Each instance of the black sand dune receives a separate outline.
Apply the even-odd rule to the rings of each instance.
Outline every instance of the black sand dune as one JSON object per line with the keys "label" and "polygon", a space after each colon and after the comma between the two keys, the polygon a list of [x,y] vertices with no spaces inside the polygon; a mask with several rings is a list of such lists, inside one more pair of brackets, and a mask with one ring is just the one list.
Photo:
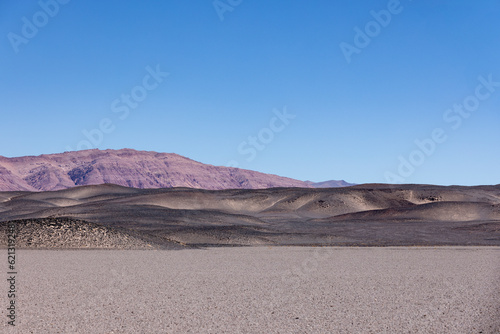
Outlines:
{"label": "black sand dune", "polygon": [[[0,192],[0,219],[3,230],[8,221],[16,221],[23,234],[39,235],[37,245],[19,241],[19,247],[72,248],[162,248],[204,246],[303,245],[356,245],[387,246],[410,245],[500,245],[500,185],[475,187],[419,185],[398,185],[369,184],[342,188],[311,189],[307,188],[276,188],[256,190],[205,190],[185,188],[153,189],[138,189],[107,184],[96,186],[85,186],[50,192]],[[65,221],[57,230],[61,237],[54,237],[52,223]],[[92,230],[92,237],[84,238],[78,227]]]}

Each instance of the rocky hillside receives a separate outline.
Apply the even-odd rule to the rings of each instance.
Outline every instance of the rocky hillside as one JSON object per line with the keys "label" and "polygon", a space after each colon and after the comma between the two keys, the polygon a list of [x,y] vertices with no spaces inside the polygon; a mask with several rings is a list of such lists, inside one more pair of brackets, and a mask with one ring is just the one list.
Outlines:
{"label": "rocky hillside", "polygon": [[[111,228],[97,224],[84,221],[67,218],[48,218],[44,219],[34,219],[18,220],[10,222],[0,222],[0,233],[6,234],[9,223],[15,225],[16,240],[15,247],[20,248],[45,249],[156,249],[178,249],[183,247],[180,244],[163,239],[160,244],[152,238],[133,231],[129,231],[115,228]],[[7,238],[0,238],[0,248],[6,248]]]}
{"label": "rocky hillside", "polygon": [[176,154],[138,151],[130,149],[114,150],[99,150],[95,149],[57,154],[12,158],[0,157],[0,191],[47,191],[64,189],[84,185],[95,185],[109,183],[128,187],[141,188],[159,188],[186,187],[212,190],[231,189],[256,189],[278,187],[313,187],[308,183],[284,177],[247,170],[209,165],[198,162]]}

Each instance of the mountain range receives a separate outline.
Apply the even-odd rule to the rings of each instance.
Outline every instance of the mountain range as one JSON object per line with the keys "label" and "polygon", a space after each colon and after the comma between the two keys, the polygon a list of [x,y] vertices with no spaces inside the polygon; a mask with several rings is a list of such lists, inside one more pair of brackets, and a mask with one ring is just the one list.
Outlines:
{"label": "mountain range", "polygon": [[0,191],[51,191],[71,188],[76,186],[106,184],[110,184],[143,189],[183,187],[212,190],[235,189],[259,189],[281,187],[298,187],[305,188],[328,187],[341,187],[353,185],[344,181],[329,181],[318,183],[297,180],[280,176],[242,169],[204,164],[173,153],[160,153],[148,151],[139,151],[131,149],[111,150],[102,150],[95,149],[90,150],[10,158],[0,156]]}

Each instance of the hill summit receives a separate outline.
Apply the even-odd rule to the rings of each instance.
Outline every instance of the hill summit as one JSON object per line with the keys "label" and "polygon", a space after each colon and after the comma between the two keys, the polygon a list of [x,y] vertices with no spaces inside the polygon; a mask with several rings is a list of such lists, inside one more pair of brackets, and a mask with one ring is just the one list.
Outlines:
{"label": "hill summit", "polygon": [[84,185],[95,185],[109,183],[124,186],[144,189],[149,188],[187,187],[212,190],[233,189],[257,189],[279,187],[313,187],[311,184],[294,179],[248,170],[204,164],[173,153],[160,153],[148,151],[139,151],[131,149],[111,150],[102,150],[94,149],[54,154],[8,158],[0,156],[0,191],[44,191],[59,190]]}

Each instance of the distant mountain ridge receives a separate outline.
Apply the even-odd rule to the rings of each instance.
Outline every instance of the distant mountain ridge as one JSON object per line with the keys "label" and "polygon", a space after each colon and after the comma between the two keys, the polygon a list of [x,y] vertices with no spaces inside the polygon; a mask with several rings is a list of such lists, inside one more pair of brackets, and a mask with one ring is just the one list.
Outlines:
{"label": "distant mountain ridge", "polygon": [[258,189],[280,187],[295,187],[312,188],[314,184],[289,178],[242,169],[204,164],[173,153],[161,153],[129,149],[113,150],[102,150],[94,149],[89,150],[32,156],[9,158],[0,156],[0,191],[44,191],[59,190],[84,185],[95,185],[109,183],[129,187],[145,189],[152,188],[186,187],[212,190],[233,189]]}
{"label": "distant mountain ridge", "polygon": [[354,183],[349,183],[343,180],[331,180],[327,181],[320,182],[304,181],[311,186],[315,188],[332,188],[347,187],[357,185]]}

